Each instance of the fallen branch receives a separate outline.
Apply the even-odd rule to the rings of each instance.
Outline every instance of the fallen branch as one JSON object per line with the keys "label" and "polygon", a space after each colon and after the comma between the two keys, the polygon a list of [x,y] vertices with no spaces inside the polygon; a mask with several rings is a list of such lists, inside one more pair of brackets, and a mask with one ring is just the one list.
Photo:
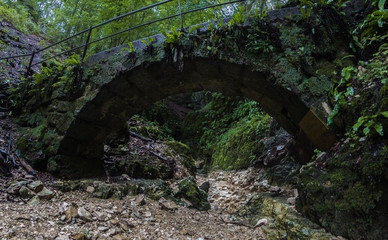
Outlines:
{"label": "fallen branch", "polygon": [[174,171],[175,167],[175,163],[174,161],[163,157],[158,154],[157,153],[150,150],[149,152],[153,155],[165,162],[167,163],[170,168],[170,169]]}
{"label": "fallen branch", "polygon": [[166,162],[170,162],[171,160],[168,159],[163,157],[156,153],[152,151],[149,151],[151,154]]}
{"label": "fallen branch", "polygon": [[144,136],[139,135],[132,131],[129,131],[130,135],[140,139],[143,141],[148,142],[152,142],[153,140],[148,138],[142,137]]}
{"label": "fallen branch", "polygon": [[20,163],[21,166],[30,174],[34,176],[36,175],[36,173],[34,169],[22,158],[18,155],[20,154],[16,154]]}

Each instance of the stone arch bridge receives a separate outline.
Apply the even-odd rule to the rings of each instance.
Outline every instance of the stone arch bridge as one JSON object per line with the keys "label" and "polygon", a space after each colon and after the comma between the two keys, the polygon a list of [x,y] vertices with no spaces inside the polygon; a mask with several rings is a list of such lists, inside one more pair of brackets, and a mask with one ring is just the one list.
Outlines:
{"label": "stone arch bridge", "polygon": [[327,94],[330,87],[330,75],[335,68],[334,61],[350,53],[345,40],[347,30],[338,24],[339,15],[334,14],[322,16],[320,23],[301,19],[299,8],[286,8],[269,12],[265,20],[251,18],[247,19],[243,26],[234,26],[222,28],[212,27],[207,24],[181,40],[167,47],[162,34],[154,36],[155,41],[150,47],[139,41],[133,42],[136,51],[132,52],[119,47],[89,57],[83,66],[82,84],[75,97],[70,100],[62,90],[55,90],[53,95],[39,111],[43,114],[46,120],[46,133],[43,140],[48,170],[67,177],[83,177],[100,174],[102,170],[103,145],[108,135],[120,129],[131,116],[150,104],[174,94],[204,90],[218,92],[228,95],[243,96],[260,103],[261,107],[270,115],[287,131],[309,147],[314,146],[321,149],[327,149],[332,145],[335,139],[324,123],[330,109]]}

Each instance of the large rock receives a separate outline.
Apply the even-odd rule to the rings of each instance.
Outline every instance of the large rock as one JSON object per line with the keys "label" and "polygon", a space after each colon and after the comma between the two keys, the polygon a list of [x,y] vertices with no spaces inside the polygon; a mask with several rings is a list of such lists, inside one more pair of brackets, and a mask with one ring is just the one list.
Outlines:
{"label": "large rock", "polygon": [[323,155],[315,161],[303,167],[298,177],[298,187],[299,196],[296,200],[297,209],[304,215],[328,229],[335,234],[354,239],[370,239],[375,240],[382,239],[388,235],[388,196],[387,190],[388,180],[387,174],[388,170],[388,153],[387,148],[381,148],[378,146],[372,146],[368,143],[357,143],[361,146],[351,147],[348,143],[339,146],[336,152],[331,152]]}
{"label": "large rock", "polygon": [[210,209],[210,205],[208,201],[207,200],[207,195],[203,190],[199,189],[196,182],[193,177],[189,177],[180,181],[178,185],[178,191],[173,195],[178,198],[183,198],[189,201],[192,205],[192,207],[196,208],[200,210],[208,210]]}
{"label": "large rock", "polygon": [[259,193],[252,196],[245,205],[240,208],[231,218],[233,221],[245,223],[254,226],[261,226],[262,230],[266,234],[268,239],[296,239],[305,240],[316,239],[329,240],[336,239],[334,236],[328,233],[318,225],[300,216],[290,205],[286,204],[284,199],[280,198],[273,199],[270,194],[264,193]]}

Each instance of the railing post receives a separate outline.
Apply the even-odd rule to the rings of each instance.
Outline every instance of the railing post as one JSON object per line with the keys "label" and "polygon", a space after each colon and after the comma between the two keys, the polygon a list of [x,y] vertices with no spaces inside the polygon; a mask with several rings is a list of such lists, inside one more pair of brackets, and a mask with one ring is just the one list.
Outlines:
{"label": "railing post", "polygon": [[30,61],[28,66],[27,69],[26,76],[28,76],[30,74],[31,70],[31,68],[35,54],[35,51],[33,51],[31,55]]}
{"label": "railing post", "polygon": [[180,0],[178,0],[179,10],[180,16],[181,26],[181,30],[183,33],[183,18],[182,13],[181,4]]}
{"label": "railing post", "polygon": [[82,61],[84,61],[85,56],[86,58],[87,49],[91,34],[91,32],[93,28],[91,27],[90,26],[88,33],[87,39],[86,40],[85,47],[83,52]]}

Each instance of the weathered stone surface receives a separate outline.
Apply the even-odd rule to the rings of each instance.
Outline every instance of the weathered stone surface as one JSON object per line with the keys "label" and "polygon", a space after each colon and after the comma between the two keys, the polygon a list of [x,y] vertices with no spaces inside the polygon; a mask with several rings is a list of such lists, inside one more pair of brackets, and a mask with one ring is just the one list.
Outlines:
{"label": "weathered stone surface", "polygon": [[22,186],[19,191],[20,196],[23,198],[30,198],[34,196],[35,194],[36,193],[30,190],[30,189],[25,186]]}
{"label": "weathered stone surface", "polygon": [[41,199],[49,200],[50,199],[54,197],[54,192],[49,189],[45,187],[41,190],[41,191],[37,193],[37,196]]}
{"label": "weathered stone surface", "polygon": [[34,181],[30,183],[27,186],[28,188],[36,193],[37,193],[43,190],[44,187],[42,182],[40,181]]}

